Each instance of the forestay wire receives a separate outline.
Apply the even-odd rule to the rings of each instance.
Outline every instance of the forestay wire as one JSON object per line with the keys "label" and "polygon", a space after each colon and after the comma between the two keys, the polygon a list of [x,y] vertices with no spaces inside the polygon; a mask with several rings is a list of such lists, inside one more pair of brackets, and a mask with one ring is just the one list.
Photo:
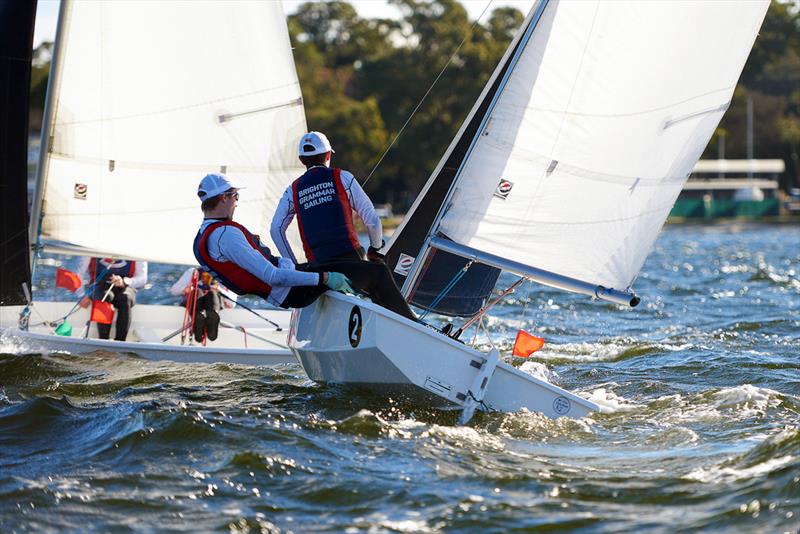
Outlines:
{"label": "forestay wire", "polygon": [[486,5],[471,27],[469,32],[464,37],[460,43],[418,103],[399,131],[385,149],[381,156],[368,175],[361,184],[362,188],[369,181],[388,153],[402,134],[404,130],[426,99],[427,97],[451,63],[461,49],[467,38],[473,34],[476,27],[494,0],[488,0]]}

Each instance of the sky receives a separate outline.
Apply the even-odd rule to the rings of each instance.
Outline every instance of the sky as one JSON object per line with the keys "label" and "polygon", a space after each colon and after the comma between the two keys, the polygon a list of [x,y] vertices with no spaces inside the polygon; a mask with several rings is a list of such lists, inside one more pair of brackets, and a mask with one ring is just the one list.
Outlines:
{"label": "sky", "polygon": [[[38,0],[37,15],[34,36],[34,48],[44,41],[52,41],[54,38],[57,20],[59,0]],[[529,11],[535,0],[460,0],[465,6],[471,19],[479,17],[489,3],[490,4],[487,14],[497,7],[514,6],[525,14]],[[399,11],[386,0],[348,0],[356,9],[360,16],[367,18],[386,17],[399,17]],[[288,13],[293,13],[305,0],[283,0],[284,10]]]}

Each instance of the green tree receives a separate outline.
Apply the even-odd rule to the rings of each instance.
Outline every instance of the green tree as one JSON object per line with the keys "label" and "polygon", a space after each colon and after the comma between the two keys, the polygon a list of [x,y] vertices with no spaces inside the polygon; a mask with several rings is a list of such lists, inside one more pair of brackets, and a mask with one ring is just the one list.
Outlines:
{"label": "green tree", "polygon": [[751,98],[753,107],[753,152],[755,158],[781,158],[787,163],[787,172],[781,179],[781,188],[800,187],[800,169],[798,165],[798,126],[800,122],[800,103],[796,93],[800,83],[800,14],[789,4],[772,1],[744,69],[729,109],[721,122],[716,135],[705,151],[704,158],[715,158],[717,153],[715,140],[723,131],[726,135],[726,157],[734,159],[747,157],[747,100]]}
{"label": "green tree", "polygon": [[[295,61],[304,99],[309,129],[323,131],[328,135],[337,151],[335,163],[353,171],[357,177],[363,177],[368,170],[369,160],[386,144],[387,134],[376,101],[372,98],[356,99],[349,94],[357,68],[358,46],[373,46],[382,40],[378,25],[368,24],[358,18],[350,5],[344,2],[303,4],[295,15],[289,17],[289,28],[294,48]],[[342,17],[333,22],[328,18]]]}
{"label": "green tree", "polygon": [[[364,62],[355,87],[359,97],[371,96],[377,100],[381,113],[393,139],[399,135],[377,172],[381,186],[375,196],[408,205],[421,189],[469,112],[505,50],[514,32],[513,26],[524,19],[517,10],[505,9],[494,11],[486,26],[471,22],[461,3],[454,0],[436,0],[429,2],[414,0],[393,0],[401,9],[403,18],[394,37],[395,46],[386,53]],[[401,129],[413,112],[413,117],[401,134]]]}

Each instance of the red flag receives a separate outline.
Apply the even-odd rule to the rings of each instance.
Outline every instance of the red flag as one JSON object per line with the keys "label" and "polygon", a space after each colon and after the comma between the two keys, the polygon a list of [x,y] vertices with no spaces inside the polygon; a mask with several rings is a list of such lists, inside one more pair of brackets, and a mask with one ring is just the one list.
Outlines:
{"label": "red flag", "polygon": [[114,315],[114,309],[111,303],[97,300],[93,300],[90,320],[93,322],[105,324],[112,324]]}
{"label": "red flag", "polygon": [[74,293],[82,286],[80,277],[76,274],[70,271],[64,269],[58,268],[56,272],[56,287],[64,288]]}
{"label": "red flag", "polygon": [[520,357],[528,357],[533,353],[537,351],[543,347],[545,342],[542,338],[529,334],[523,330],[519,330],[514,345],[512,355]]}

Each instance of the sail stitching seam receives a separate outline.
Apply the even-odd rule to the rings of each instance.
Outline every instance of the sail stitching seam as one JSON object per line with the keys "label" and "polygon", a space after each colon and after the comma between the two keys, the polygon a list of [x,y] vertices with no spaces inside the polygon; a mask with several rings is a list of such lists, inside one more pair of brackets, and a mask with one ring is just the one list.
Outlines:
{"label": "sail stitching seam", "polygon": [[[276,90],[282,89],[295,86],[299,86],[299,83],[292,83],[283,85],[230,96],[177,107],[163,109],[145,113],[126,115],[115,117],[88,119],[83,121],[61,122],[57,122],[58,125],[68,126],[73,125],[88,124],[98,122],[108,122],[120,120],[125,120],[138,118],[152,116],[202,107],[211,104],[215,104],[245,97],[253,96]],[[295,98],[283,105],[292,105],[296,103],[297,99]]]}

